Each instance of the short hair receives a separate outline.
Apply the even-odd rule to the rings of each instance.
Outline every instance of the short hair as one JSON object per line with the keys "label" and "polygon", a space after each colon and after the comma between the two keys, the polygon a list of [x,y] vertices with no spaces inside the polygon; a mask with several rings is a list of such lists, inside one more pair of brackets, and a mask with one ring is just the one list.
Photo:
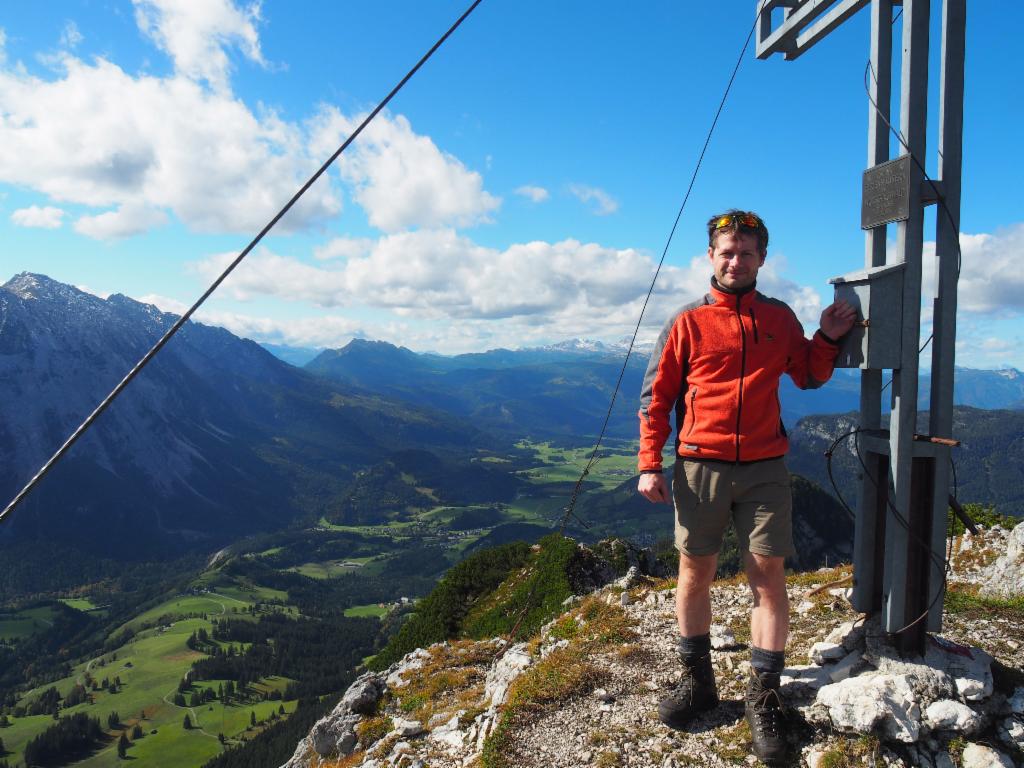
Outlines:
{"label": "short hair", "polygon": [[[707,223],[709,247],[714,247],[717,235],[721,232],[752,234],[756,236],[759,250],[763,252],[767,251],[769,239],[769,234],[762,218],[752,211],[745,211],[737,209],[731,209],[723,214],[719,214],[710,218]],[[757,220],[757,226],[752,226],[741,221],[742,217],[752,217]],[[722,226],[717,225],[725,217],[731,217],[732,221]]]}

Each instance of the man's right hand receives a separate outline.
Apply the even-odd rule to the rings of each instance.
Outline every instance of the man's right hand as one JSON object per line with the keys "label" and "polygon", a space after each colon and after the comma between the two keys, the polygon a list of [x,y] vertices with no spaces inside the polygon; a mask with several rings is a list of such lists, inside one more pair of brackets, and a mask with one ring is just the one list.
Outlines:
{"label": "man's right hand", "polygon": [[640,475],[638,486],[639,492],[648,500],[653,503],[670,503],[668,486],[662,473],[660,472],[648,472]]}

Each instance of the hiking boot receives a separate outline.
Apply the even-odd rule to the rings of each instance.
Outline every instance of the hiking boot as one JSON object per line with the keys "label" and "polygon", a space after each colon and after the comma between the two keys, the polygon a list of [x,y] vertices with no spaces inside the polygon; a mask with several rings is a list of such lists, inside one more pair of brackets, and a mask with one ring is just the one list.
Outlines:
{"label": "hiking boot", "polygon": [[719,702],[710,652],[690,663],[682,662],[682,675],[679,681],[668,694],[659,703],[658,714],[661,721],[672,728],[682,729],[688,721],[698,714],[714,708]]}
{"label": "hiking boot", "polygon": [[745,699],[745,716],[751,732],[753,752],[765,764],[775,764],[783,760],[787,749],[785,713],[779,691],[780,674],[776,673],[764,672],[751,676]]}

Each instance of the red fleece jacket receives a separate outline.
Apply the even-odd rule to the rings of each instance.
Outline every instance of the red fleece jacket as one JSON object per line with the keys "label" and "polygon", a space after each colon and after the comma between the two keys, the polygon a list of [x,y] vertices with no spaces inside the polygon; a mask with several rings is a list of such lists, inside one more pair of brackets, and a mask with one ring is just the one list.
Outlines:
{"label": "red fleece jacket", "polygon": [[818,388],[831,377],[838,348],[818,330],[811,341],[804,337],[802,326],[788,305],[752,290],[739,295],[727,293],[713,285],[709,294],[679,310],[662,329],[646,373],[641,396],[639,471],[661,469],[663,445],[671,432],[670,413],[676,410],[678,456],[744,462],[780,457],[788,451],[788,441],[782,421],[778,389],[781,376],[788,373],[800,389]]}

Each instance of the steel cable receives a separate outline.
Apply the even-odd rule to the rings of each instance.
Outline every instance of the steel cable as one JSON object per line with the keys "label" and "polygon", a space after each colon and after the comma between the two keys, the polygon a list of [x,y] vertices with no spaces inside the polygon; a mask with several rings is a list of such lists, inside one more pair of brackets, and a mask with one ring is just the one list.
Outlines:
{"label": "steel cable", "polygon": [[28,483],[0,513],[0,523],[4,520],[38,484],[42,479],[128,385],[179,330],[228,276],[351,144],[415,74],[483,0],[475,0],[391,90],[388,94],[366,117],[342,144],[299,189],[292,197],[239,254],[190,308],[178,319],[102,401]]}

